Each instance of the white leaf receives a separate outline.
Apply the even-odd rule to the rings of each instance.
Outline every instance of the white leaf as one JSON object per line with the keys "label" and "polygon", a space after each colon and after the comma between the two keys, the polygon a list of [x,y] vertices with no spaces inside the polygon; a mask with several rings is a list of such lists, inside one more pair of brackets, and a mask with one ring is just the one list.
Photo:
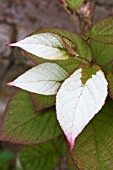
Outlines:
{"label": "white leaf", "polygon": [[[32,54],[41,58],[52,60],[65,60],[70,58],[70,56],[67,52],[66,54],[65,47],[63,41],[59,35],[52,33],[39,33],[41,34],[36,34],[29,36],[22,40],[16,43],[11,44],[8,46],[15,46],[19,47],[28,52]],[[71,46],[71,42],[67,40],[70,44]]]}
{"label": "white leaf", "polygon": [[102,71],[100,70],[96,71],[96,73],[92,75],[91,76],[90,78],[86,80],[85,85],[82,81],[82,76],[83,78],[82,72],[84,75],[82,67],[81,68],[77,70],[68,78],[67,78],[61,86],[57,94],[56,102],[57,118],[60,124],[60,125],[64,132],[66,136],[68,141],[69,141],[71,150],[73,149],[74,143],[76,138],[82,131],[88,123],[94,116],[101,109],[105,102],[105,100],[107,96],[107,84],[108,84]]}
{"label": "white leaf", "polygon": [[61,81],[65,79],[69,74],[68,72],[67,72],[62,68],[58,65],[53,63],[43,63],[45,64],[41,64],[31,69],[22,75],[17,78],[17,79],[10,83],[7,84],[10,85],[18,87],[28,91],[40,94],[48,95],[52,95],[56,94],[57,91],[61,83]]}

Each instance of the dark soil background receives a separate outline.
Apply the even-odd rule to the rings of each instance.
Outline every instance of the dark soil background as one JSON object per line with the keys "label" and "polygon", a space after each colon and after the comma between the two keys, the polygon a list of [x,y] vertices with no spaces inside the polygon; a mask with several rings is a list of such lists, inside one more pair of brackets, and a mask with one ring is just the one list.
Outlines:
{"label": "dark soil background", "polygon": [[[58,2],[58,0],[0,0],[0,116],[2,116],[9,98],[14,92],[16,89],[11,87],[7,87],[5,86],[6,82],[14,80],[17,77],[28,69],[33,66],[32,62],[28,60],[26,56],[22,56],[20,52],[14,48],[6,47],[5,44],[18,41],[28,34],[36,30],[52,27],[56,28],[63,28],[72,31],[74,31],[73,25],[70,20],[68,16],[65,12],[62,7]],[[96,4],[94,14],[95,12],[94,22],[96,22],[105,17],[109,15],[113,15],[113,0],[96,0]]]}

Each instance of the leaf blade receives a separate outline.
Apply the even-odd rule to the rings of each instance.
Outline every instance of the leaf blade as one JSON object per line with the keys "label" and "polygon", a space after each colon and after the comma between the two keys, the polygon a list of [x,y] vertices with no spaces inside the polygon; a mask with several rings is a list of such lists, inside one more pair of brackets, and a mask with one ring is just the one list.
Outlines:
{"label": "leaf blade", "polygon": [[112,48],[113,50],[113,45],[101,43],[100,42],[96,42],[92,40],[91,39],[90,44],[92,48],[93,54],[93,59],[94,59],[96,64],[99,65],[100,65],[104,72],[108,72],[111,68],[113,64],[112,65],[113,59],[113,52]]}
{"label": "leaf blade", "polygon": [[[60,135],[61,133],[61,131],[55,116],[55,111],[54,107],[51,107],[42,111],[36,112],[35,112],[33,104],[31,100],[30,95],[28,92],[24,91],[19,91],[21,92],[17,93],[9,103],[6,110],[3,120],[3,122],[0,128],[0,140],[3,141],[9,141],[13,143],[24,144],[28,145],[31,144],[41,143],[56,137]],[[49,125],[48,123],[49,121]]]}
{"label": "leaf blade", "polygon": [[23,169],[32,170],[37,170],[35,169],[42,170],[53,170],[59,163],[62,157],[64,156],[65,152],[64,153],[60,153],[62,149],[60,148],[65,147],[65,143],[64,141],[60,142],[59,143],[59,139],[55,139],[57,140],[53,140],[39,145],[29,146],[24,146],[20,153],[18,157],[19,157],[19,159],[20,163],[23,168]]}
{"label": "leaf blade", "polygon": [[110,98],[113,100],[113,74],[110,72],[108,72],[106,76],[107,76],[108,84],[108,90]]}
{"label": "leaf blade", "polygon": [[80,8],[81,5],[83,4],[84,0],[66,0],[67,5],[73,10]]}
{"label": "leaf blade", "polygon": [[112,124],[113,120],[113,106],[112,108],[113,102],[109,99],[108,99],[105,105],[102,109],[86,127],[77,139],[72,154],[73,159],[76,165],[81,169],[95,169],[93,170],[100,169],[108,169],[112,170],[113,168],[113,147],[112,143],[113,139],[113,128]]}
{"label": "leaf blade", "polygon": [[87,34],[85,35],[92,39],[96,41],[101,42],[107,44],[113,44],[113,29],[112,31],[113,23],[113,17],[112,16],[108,17],[102,20],[93,26],[90,32]]}
{"label": "leaf blade", "polygon": [[[67,52],[66,53],[66,49],[62,39],[61,36],[53,33],[42,33],[36,34],[37,33],[30,35],[22,40],[16,43],[11,44],[8,46],[14,46],[19,47],[28,52],[38,57],[50,60],[64,60],[68,59],[72,57],[72,55]],[[70,41],[67,40],[69,45],[71,46],[71,45]]]}
{"label": "leaf blade", "polygon": [[67,78],[61,86],[57,94],[56,98],[56,102],[57,118],[61,127],[63,130],[65,134],[70,145],[71,150],[73,149],[74,143],[74,142],[77,137],[88,123],[94,116],[100,110],[104,104],[105,100],[107,96],[107,84],[108,84],[105,78],[103,73],[98,66],[93,66],[91,69],[90,67],[86,65],[86,66],[83,65],[78,69],[68,78]]}
{"label": "leaf blade", "polygon": [[62,68],[56,64],[54,63],[45,63],[34,67],[20,76],[15,80],[12,82],[7,84],[10,85],[15,86],[28,91],[31,92],[39,94],[48,95],[52,95],[56,94],[57,91],[61,83],[60,82],[64,80],[69,74]]}

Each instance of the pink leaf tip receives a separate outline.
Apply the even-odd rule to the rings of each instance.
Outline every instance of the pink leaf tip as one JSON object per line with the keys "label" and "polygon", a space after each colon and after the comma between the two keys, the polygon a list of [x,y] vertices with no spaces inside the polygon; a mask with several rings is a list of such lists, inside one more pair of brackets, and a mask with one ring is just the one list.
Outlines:
{"label": "pink leaf tip", "polygon": [[6,83],[7,86],[12,86],[14,84],[11,82]]}
{"label": "pink leaf tip", "polygon": [[10,44],[5,44],[5,46],[10,46]]}
{"label": "pink leaf tip", "polygon": [[72,152],[72,149],[73,151],[75,141],[67,137],[67,139],[70,145],[70,152]]}
{"label": "pink leaf tip", "polygon": [[11,43],[13,44],[5,44],[5,46],[10,46],[8,47],[15,46],[15,43]]}

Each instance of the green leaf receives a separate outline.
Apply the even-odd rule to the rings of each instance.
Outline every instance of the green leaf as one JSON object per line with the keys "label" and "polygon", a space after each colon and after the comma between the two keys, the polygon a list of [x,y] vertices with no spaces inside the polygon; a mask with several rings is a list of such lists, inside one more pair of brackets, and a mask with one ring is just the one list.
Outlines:
{"label": "green leaf", "polygon": [[110,71],[108,74],[107,72],[106,78],[107,76],[108,84],[108,89],[109,95],[113,101],[113,75]]}
{"label": "green leaf", "polygon": [[[74,44],[75,44],[76,48],[77,49],[74,49],[81,57],[87,59],[89,61],[91,61],[92,57],[92,52],[88,44],[79,36],[73,33],[69,32],[65,30],[57,29],[47,29],[39,31],[38,31],[33,34],[46,33],[55,33],[60,35],[68,39]],[[55,61],[51,60],[51,62],[57,63],[57,64],[62,62],[62,68],[64,63],[65,66],[67,62],[68,63],[69,60],[69,63],[73,61],[76,64],[74,65],[78,65],[82,62],[81,61],[78,57],[74,56],[76,57],[67,60],[59,61]],[[41,58],[39,58],[30,54],[31,53],[26,53],[27,56],[37,64],[39,63],[46,62],[49,60],[45,60]],[[84,59],[83,61],[85,61]]]}
{"label": "green leaf", "polygon": [[81,5],[83,4],[84,0],[66,0],[67,5],[73,10],[80,8]]}
{"label": "green leaf", "polygon": [[100,65],[104,71],[104,72],[108,72],[111,68],[113,64],[113,45],[110,45],[98,42],[92,41],[91,40],[90,44],[92,48],[93,54],[93,59],[95,60],[96,64]]}
{"label": "green leaf", "polygon": [[113,168],[113,101],[110,99],[109,98],[106,102],[105,106],[103,108],[94,118],[86,127],[76,140],[76,141],[73,152],[72,153],[72,157],[75,163],[79,169],[83,169],[104,170],[112,170]]}
{"label": "green leaf", "polygon": [[51,107],[55,105],[55,95],[52,95],[48,96],[42,95],[31,93],[31,98],[34,106],[35,112],[37,112],[45,109]]}
{"label": "green leaf", "polygon": [[1,125],[0,134],[0,140],[14,142],[14,143],[27,144],[40,143],[48,140],[57,136],[61,134],[61,132],[60,128],[56,119],[56,115],[54,107],[51,107],[47,109],[42,110],[44,111],[35,112],[34,106],[31,100],[30,95],[28,92],[24,91],[20,91],[19,93],[15,95],[8,105],[6,111],[2,126]]}
{"label": "green leaf", "polygon": [[0,166],[1,166],[14,158],[14,154],[10,151],[4,150],[5,151],[0,151]]}
{"label": "green leaf", "polygon": [[[78,59],[71,59],[62,61],[64,62],[60,61],[54,61],[56,62],[52,61],[51,62],[51,63],[55,63],[64,69],[69,73],[71,74],[81,63],[83,61],[81,60],[77,58]],[[37,64],[39,64],[43,63],[48,62],[48,60],[44,60],[40,58],[38,58],[38,60],[36,56],[32,56],[33,61]]]}
{"label": "green leaf", "polygon": [[13,152],[6,150],[2,150],[4,151],[0,151],[0,170],[9,170],[9,165],[10,161],[14,158],[14,156]]}
{"label": "green leaf", "polygon": [[111,16],[109,17],[108,17],[102,20],[93,26],[90,32],[87,34],[85,35],[92,39],[96,41],[101,42],[108,44],[113,44],[113,17]]}
{"label": "green leaf", "polygon": [[76,168],[73,162],[72,161],[71,157],[70,156],[68,152],[67,155],[67,160],[68,166],[68,170],[76,170]]}
{"label": "green leaf", "polygon": [[23,148],[19,155],[19,159],[21,164],[23,168],[23,169],[28,170],[52,170],[59,164],[62,157],[64,156],[65,152],[63,154],[61,153],[62,147],[65,147],[64,139],[61,143],[57,138],[57,140],[53,140],[46,143],[41,144],[37,145],[23,147]]}

